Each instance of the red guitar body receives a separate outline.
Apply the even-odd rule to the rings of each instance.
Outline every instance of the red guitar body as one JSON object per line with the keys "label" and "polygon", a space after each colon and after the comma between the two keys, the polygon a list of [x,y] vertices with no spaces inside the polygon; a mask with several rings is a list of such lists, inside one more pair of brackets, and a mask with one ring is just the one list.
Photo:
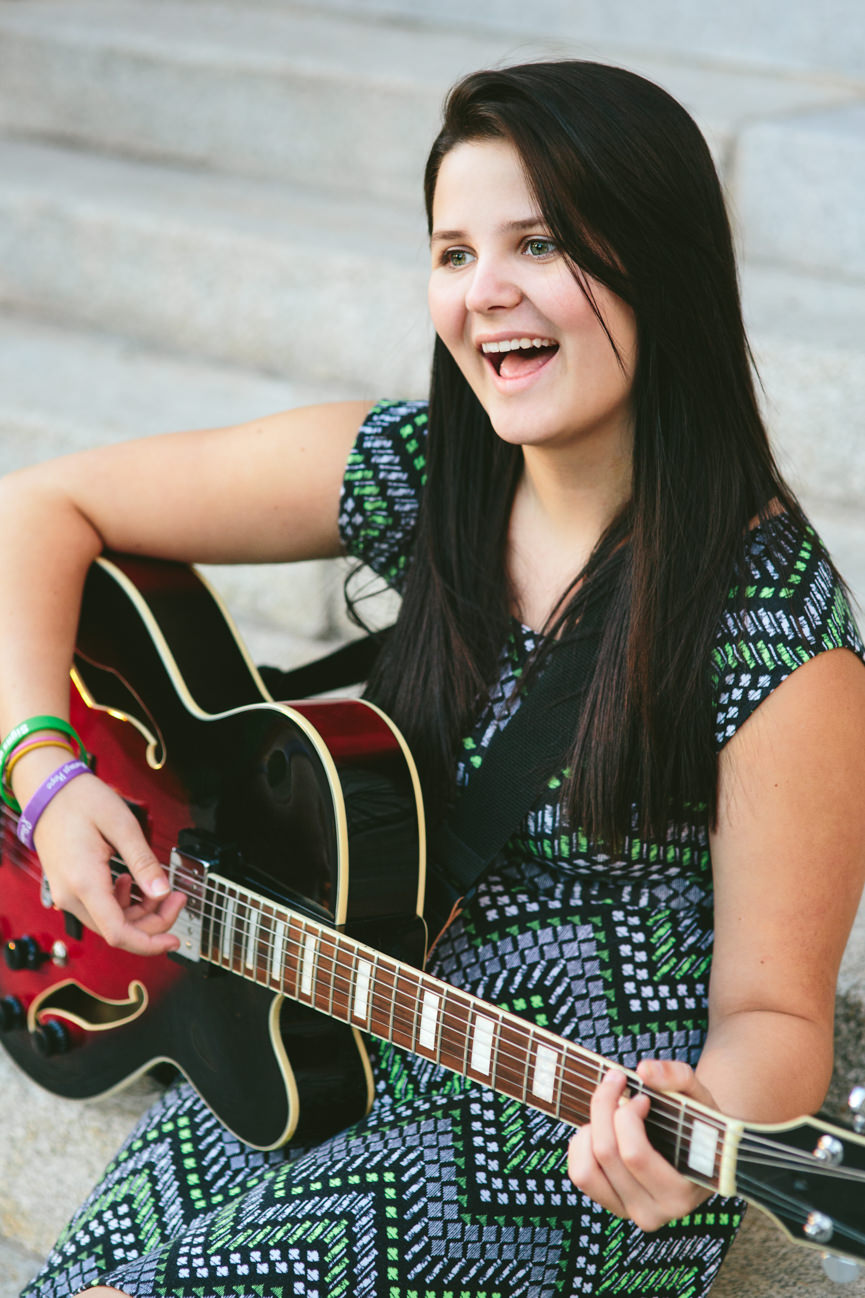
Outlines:
{"label": "red guitar body", "polygon": [[[180,845],[185,863],[200,861],[266,901],[269,897],[416,965],[423,964],[426,936],[421,914],[424,867],[423,813],[414,765],[397,730],[376,708],[359,700],[323,700],[284,705],[272,701],[217,601],[195,572],[181,565],[113,556],[98,561],[88,577],[73,674],[71,721],[94,757],[94,771],[123,796],[139,818],[155,853],[165,864]],[[225,1124],[249,1144],[270,1149],[289,1139],[319,1139],[363,1115],[372,1101],[371,1072],[358,1031],[210,963],[177,957],[141,958],[117,949],[51,906],[37,858],[15,838],[15,816],[5,814],[0,850],[0,1042],[36,1082],[60,1095],[77,1098],[106,1093],[163,1060],[180,1067]]]}

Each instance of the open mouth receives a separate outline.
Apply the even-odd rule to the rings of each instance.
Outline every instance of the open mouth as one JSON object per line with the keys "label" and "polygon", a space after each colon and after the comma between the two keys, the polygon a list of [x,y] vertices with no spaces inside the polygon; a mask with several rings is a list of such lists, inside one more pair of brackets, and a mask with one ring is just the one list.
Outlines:
{"label": "open mouth", "polygon": [[549,338],[515,337],[510,339],[482,343],[480,348],[484,356],[499,376],[507,379],[525,376],[543,367],[558,349],[558,344]]}

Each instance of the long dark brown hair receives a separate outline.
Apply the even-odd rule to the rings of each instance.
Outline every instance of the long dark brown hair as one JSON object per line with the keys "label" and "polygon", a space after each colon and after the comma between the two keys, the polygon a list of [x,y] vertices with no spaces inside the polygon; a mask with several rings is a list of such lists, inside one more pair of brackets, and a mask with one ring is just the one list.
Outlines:
{"label": "long dark brown hair", "polygon": [[[428,158],[424,186],[429,217],[441,160],[459,142],[502,138],[514,145],[549,232],[575,269],[605,285],[633,308],[637,326],[637,362],[632,384],[635,428],[632,498],[606,532],[547,627],[547,646],[572,631],[590,594],[615,564],[618,581],[605,619],[599,656],[568,764],[572,772],[565,796],[571,823],[611,845],[621,844],[637,805],[639,832],[659,834],[692,803],[707,803],[713,819],[717,778],[710,687],[710,650],[752,519],[767,517],[773,501],[802,524],[801,510],[774,463],[757,403],[742,318],[730,228],[717,175],[704,139],[686,111],[661,88],[625,70],[585,61],[556,61],[475,73],[458,82],[446,100],[443,125]],[[430,394],[427,478],[400,615],[370,682],[370,693],[399,723],[414,750],[431,805],[439,810],[453,794],[455,754],[497,669],[513,607],[506,571],[506,529],[523,458],[520,449],[502,442],[444,345],[436,339]]]}

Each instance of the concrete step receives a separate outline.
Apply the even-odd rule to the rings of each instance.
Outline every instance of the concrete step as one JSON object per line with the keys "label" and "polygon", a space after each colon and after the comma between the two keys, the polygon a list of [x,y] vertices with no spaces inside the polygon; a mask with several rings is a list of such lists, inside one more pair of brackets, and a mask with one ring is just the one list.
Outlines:
{"label": "concrete step", "polygon": [[346,201],[268,182],[197,173],[9,140],[0,142],[0,303],[134,336],[168,351],[191,353],[281,375],[302,373],[309,383],[335,381],[361,392],[424,390],[427,382],[429,334],[425,312],[426,242],[422,223],[368,200]]}
{"label": "concrete step", "polygon": [[865,106],[865,86],[857,102],[750,124],[741,134],[731,179],[744,237],[746,256],[865,284]]}
{"label": "concrete step", "polygon": [[[184,428],[218,426],[244,421],[279,410],[343,396],[342,392],[306,384],[293,384],[240,370],[171,357],[116,337],[76,331],[20,316],[0,315],[0,472],[93,445]],[[287,666],[320,656],[348,633],[341,594],[346,565],[338,561],[210,568],[204,570],[229,607],[255,660]]]}
{"label": "concrete step", "polygon": [[[862,12],[859,0],[828,0],[822,4],[790,4],[783,0],[730,0],[722,6],[701,5],[675,0],[654,0],[650,6],[639,0],[620,0],[614,5],[592,0],[538,0],[529,14],[521,0],[499,0],[494,6],[466,5],[463,0],[439,0],[433,11],[426,0],[308,0],[317,9],[400,20],[422,29],[432,22],[462,31],[490,31],[520,34],[541,30],[548,36],[578,38],[587,42],[618,43],[621,47],[683,57],[775,69],[824,69],[840,78],[865,79],[865,42],[862,38]],[[276,0],[258,0],[269,7]]]}
{"label": "concrete step", "polygon": [[860,505],[865,494],[865,348],[865,286],[846,284],[815,275],[795,274],[764,265],[745,263],[742,276],[745,312],[758,367],[765,388],[765,412],[782,465],[859,599],[865,608],[865,516]]}
{"label": "concrete step", "polygon": [[41,1262],[41,1257],[13,1241],[0,1237],[0,1298],[17,1298],[24,1285],[34,1277]]}
{"label": "concrete step", "polygon": [[812,73],[791,77],[713,66],[631,48],[617,28],[595,30],[583,17],[526,38],[524,9],[513,33],[454,30],[454,21],[419,32],[398,24],[288,5],[273,9],[179,0],[47,0],[27,6],[0,2],[0,128],[10,132],[72,142],[87,148],[188,163],[327,189],[379,195],[418,207],[424,158],[436,130],[443,93],[460,74],[482,66],[564,54],[623,62],[666,86],[695,114],[722,163],[741,125],[847,101],[855,90]]}

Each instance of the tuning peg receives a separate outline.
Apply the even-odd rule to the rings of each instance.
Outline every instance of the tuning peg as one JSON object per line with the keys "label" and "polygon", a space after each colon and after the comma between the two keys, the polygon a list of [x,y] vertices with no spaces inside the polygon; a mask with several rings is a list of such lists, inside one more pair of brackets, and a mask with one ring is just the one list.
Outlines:
{"label": "tuning peg", "polygon": [[857,1279],[861,1271],[861,1265],[854,1260],[823,1252],[822,1259],[822,1268],[829,1279],[837,1283],[849,1283]]}
{"label": "tuning peg", "polygon": [[858,1085],[853,1088],[848,1097],[848,1106],[853,1116],[852,1123],[854,1131],[860,1134],[865,1133],[865,1085]]}

